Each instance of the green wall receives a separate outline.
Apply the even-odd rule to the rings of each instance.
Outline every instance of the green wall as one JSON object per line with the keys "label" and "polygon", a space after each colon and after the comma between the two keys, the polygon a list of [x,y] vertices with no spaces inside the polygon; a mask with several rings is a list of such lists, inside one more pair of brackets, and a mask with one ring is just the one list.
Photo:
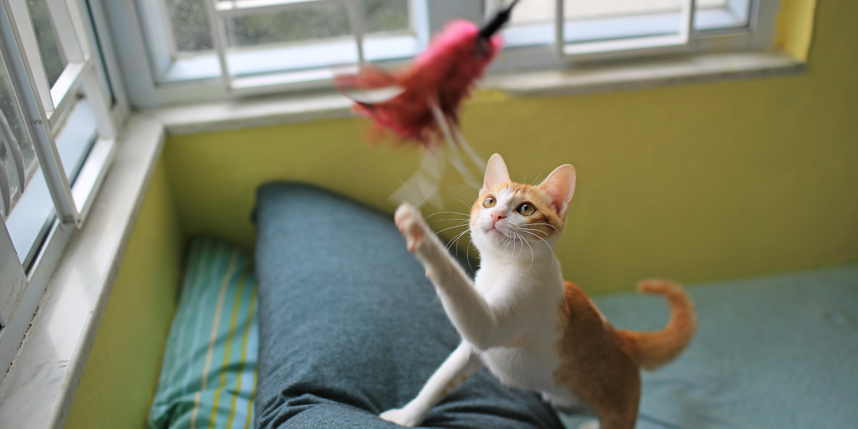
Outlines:
{"label": "green wall", "polygon": [[177,302],[177,287],[179,283],[183,238],[163,163],[159,163],[155,171],[119,271],[65,427],[77,429],[144,428],[149,406],[154,395],[167,336]]}
{"label": "green wall", "polygon": [[[465,107],[462,119],[465,134],[480,154],[502,153],[514,179],[531,181],[565,162],[577,166],[578,188],[568,213],[568,226],[556,249],[567,278],[594,293],[631,289],[638,279],[654,276],[669,277],[689,283],[796,270],[858,260],[858,78],[854,41],[858,39],[858,9],[847,0],[819,1],[815,25],[810,24],[813,2],[785,1],[780,26],[797,30],[779,35],[779,43],[799,57],[809,48],[811,27],[814,33],[805,74],[553,98],[479,97]],[[325,186],[392,213],[387,197],[415,170],[419,152],[410,148],[370,147],[361,140],[364,120],[346,119],[170,137],[165,153],[183,227],[190,232],[210,232],[251,249],[255,233],[250,218],[255,188],[265,181],[280,179],[305,181]],[[471,203],[476,192],[467,190],[456,175],[448,173],[443,191],[450,210],[468,211],[455,197]],[[436,229],[450,223],[434,222]]]}

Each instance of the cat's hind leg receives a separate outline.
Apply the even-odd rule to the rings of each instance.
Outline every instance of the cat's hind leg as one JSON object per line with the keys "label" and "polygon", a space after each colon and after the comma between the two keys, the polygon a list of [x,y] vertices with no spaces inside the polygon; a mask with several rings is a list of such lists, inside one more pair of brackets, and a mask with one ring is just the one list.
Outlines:
{"label": "cat's hind leg", "polygon": [[473,347],[466,342],[462,342],[430,378],[415,398],[401,409],[392,409],[381,414],[380,418],[408,427],[413,427],[422,423],[425,417],[434,406],[471,376],[483,368],[482,362],[474,352]]}

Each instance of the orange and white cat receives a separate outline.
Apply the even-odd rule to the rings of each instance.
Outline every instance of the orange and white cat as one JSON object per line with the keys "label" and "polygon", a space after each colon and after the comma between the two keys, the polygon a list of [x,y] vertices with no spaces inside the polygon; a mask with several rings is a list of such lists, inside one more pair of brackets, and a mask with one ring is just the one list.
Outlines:
{"label": "orange and white cat", "polygon": [[565,214],[575,188],[575,169],[569,164],[558,167],[538,186],[511,183],[503,158],[496,154],[489,159],[483,187],[471,211],[470,228],[472,239],[481,255],[481,265],[472,281],[427,226],[418,210],[405,203],[396,210],[395,222],[406,239],[408,249],[418,258],[435,288],[448,317],[464,340],[431,377],[416,397],[402,408],[383,412],[380,418],[411,427],[419,425],[433,406],[474,373],[485,367],[505,385],[540,392],[544,399],[561,409],[578,408],[583,402],[596,414],[602,429],[629,429],[635,427],[641,388],[639,368],[653,369],[677,357],[691,340],[695,327],[694,305],[681,287],[666,281],[654,280],[641,282],[637,288],[643,292],[661,294],[670,302],[671,318],[663,331],[647,333],[615,330],[585,294],[572,283],[564,282],[554,247],[565,225]]}

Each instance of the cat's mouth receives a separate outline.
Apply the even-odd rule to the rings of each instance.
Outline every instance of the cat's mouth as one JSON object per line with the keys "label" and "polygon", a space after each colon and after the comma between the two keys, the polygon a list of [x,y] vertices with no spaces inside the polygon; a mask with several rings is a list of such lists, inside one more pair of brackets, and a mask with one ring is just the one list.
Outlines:
{"label": "cat's mouth", "polygon": [[486,234],[493,238],[508,240],[511,239],[509,235],[503,231],[499,229],[494,225],[490,225],[485,231]]}

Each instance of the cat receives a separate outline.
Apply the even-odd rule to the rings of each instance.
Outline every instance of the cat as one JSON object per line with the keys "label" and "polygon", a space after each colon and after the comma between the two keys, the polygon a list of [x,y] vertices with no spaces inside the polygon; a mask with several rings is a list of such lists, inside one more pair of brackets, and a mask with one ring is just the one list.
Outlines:
{"label": "cat", "polygon": [[662,331],[645,333],[615,330],[582,290],[570,282],[564,282],[554,247],[565,225],[565,215],[575,189],[575,168],[568,164],[558,167],[538,186],[511,183],[504,160],[496,153],[489,160],[483,186],[470,214],[470,233],[482,259],[473,283],[425,223],[419,211],[407,204],[400,205],[395,214],[395,223],[406,239],[407,247],[422,263],[448,317],[463,339],[461,343],[429,379],[417,396],[403,408],[386,411],[379,417],[412,428],[420,424],[435,404],[484,366],[504,385],[540,392],[544,399],[560,409],[576,409],[585,404],[594,412],[602,429],[629,429],[635,427],[641,390],[640,368],[653,369],[676,358],[689,343],[695,330],[695,314],[692,301],[680,286],[664,280],[643,281],[638,286],[639,291],[664,295],[671,307],[670,321]]}

